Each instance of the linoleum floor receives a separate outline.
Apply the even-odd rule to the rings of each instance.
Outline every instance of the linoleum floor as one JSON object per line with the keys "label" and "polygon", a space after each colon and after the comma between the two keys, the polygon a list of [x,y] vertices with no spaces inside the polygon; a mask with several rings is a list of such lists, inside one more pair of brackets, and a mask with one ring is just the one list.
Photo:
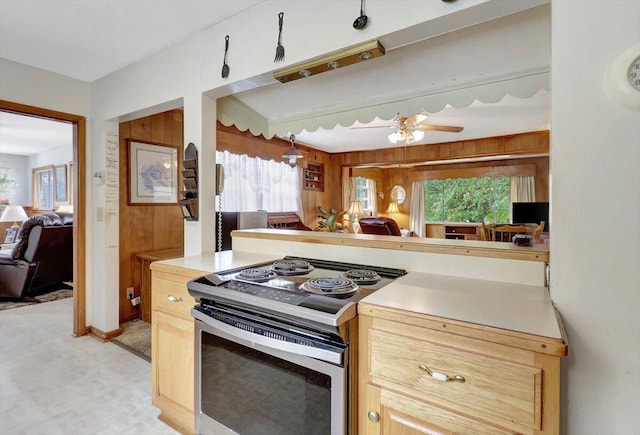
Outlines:
{"label": "linoleum floor", "polygon": [[72,298],[0,311],[0,435],[106,434],[111,435],[127,434],[172,435],[178,433],[156,418],[160,411],[151,404],[151,364],[112,343],[102,343],[88,336],[77,338],[72,337]]}

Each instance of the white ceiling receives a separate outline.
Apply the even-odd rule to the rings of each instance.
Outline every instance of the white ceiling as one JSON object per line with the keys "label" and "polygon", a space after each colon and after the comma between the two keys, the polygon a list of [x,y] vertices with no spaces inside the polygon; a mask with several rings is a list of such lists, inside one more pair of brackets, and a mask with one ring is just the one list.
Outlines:
{"label": "white ceiling", "polygon": [[53,149],[65,146],[71,146],[73,142],[73,128],[72,124],[28,116],[19,115],[7,112],[0,111],[0,153],[5,154],[24,155],[29,156]]}
{"label": "white ceiling", "polygon": [[[436,143],[548,129],[550,100],[548,92],[537,87],[528,93],[529,99],[517,98],[507,95],[500,101],[478,97],[478,101],[454,101],[452,89],[499,81],[507,77],[524,76],[548,71],[550,63],[550,26],[548,5],[399,48],[398,34],[380,38],[388,53],[382,58],[283,85],[277,83],[233,96],[275,126],[273,134],[286,138],[289,132],[296,132],[297,142],[331,152],[391,147],[386,137],[393,130],[385,128],[353,129],[349,126],[391,126],[390,119],[398,113],[410,115],[423,108],[431,115],[427,123],[464,126],[463,133],[427,132],[422,143]],[[111,0],[0,0],[0,57],[89,82],[139,60],[167,46],[256,5],[264,0],[203,1],[199,0],[141,0],[133,1]],[[44,146],[55,137],[53,133],[37,133],[33,118],[26,120],[32,132],[20,144],[11,129],[6,128],[4,115],[0,120],[0,152],[8,152],[9,137],[18,148],[13,153],[28,154],[27,145]],[[348,123],[335,121],[335,112],[342,113],[353,112]],[[450,95],[451,106],[441,102]],[[365,116],[361,114],[362,107],[370,108]],[[9,122],[14,129],[17,124],[15,118]]]}
{"label": "white ceiling", "polygon": [[0,0],[0,57],[84,81],[91,82],[119,69],[144,58],[199,31],[223,21],[266,0],[263,0],[98,0]]}

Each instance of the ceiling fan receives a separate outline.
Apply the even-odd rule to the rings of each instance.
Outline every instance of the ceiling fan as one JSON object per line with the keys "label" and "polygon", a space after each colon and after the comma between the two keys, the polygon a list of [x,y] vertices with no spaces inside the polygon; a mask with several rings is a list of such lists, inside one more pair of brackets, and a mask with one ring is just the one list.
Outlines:
{"label": "ceiling fan", "polygon": [[393,119],[394,125],[386,126],[356,127],[352,128],[395,128],[394,132],[388,135],[388,138],[391,143],[403,142],[408,145],[420,141],[423,137],[425,131],[461,132],[464,127],[454,126],[449,126],[429,124],[421,124],[429,117],[424,112],[420,112],[415,115],[408,117],[404,117],[399,114]]}

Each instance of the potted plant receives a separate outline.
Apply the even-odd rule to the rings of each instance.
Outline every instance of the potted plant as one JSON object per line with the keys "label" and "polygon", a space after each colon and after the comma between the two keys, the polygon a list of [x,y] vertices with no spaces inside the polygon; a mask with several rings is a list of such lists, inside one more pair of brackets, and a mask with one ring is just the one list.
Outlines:
{"label": "potted plant", "polygon": [[313,231],[336,232],[349,232],[349,227],[344,225],[339,222],[339,218],[347,212],[345,211],[338,212],[334,207],[328,210],[318,205],[318,210],[320,214],[317,216],[323,220],[319,220],[318,225]]}

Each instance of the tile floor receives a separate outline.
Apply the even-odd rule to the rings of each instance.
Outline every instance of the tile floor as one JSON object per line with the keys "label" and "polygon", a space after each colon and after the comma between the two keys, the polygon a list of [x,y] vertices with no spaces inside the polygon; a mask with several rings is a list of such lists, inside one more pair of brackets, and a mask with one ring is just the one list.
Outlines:
{"label": "tile floor", "polygon": [[90,337],[72,338],[72,298],[40,304],[0,311],[0,435],[51,435],[94,434],[117,435],[121,434],[152,435],[178,434],[174,430],[156,418],[160,411],[151,405],[151,364],[112,343],[102,343]]}

